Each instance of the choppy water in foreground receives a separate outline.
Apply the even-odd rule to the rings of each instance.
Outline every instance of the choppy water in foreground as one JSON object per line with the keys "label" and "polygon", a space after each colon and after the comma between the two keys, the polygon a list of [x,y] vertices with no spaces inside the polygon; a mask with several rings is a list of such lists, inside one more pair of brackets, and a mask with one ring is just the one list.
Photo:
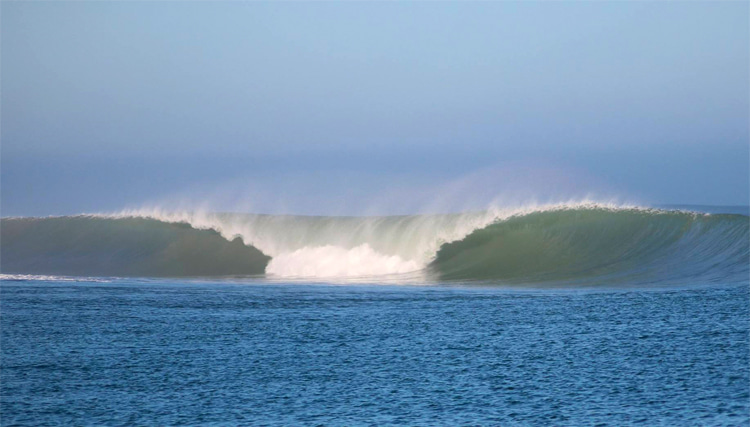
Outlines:
{"label": "choppy water in foreground", "polygon": [[0,422],[4,425],[292,425],[746,425],[750,424],[749,295],[747,283],[654,289],[542,290],[532,291],[452,287],[286,285],[254,282],[242,283],[118,279],[107,283],[34,280],[3,281],[0,291],[1,327]]}

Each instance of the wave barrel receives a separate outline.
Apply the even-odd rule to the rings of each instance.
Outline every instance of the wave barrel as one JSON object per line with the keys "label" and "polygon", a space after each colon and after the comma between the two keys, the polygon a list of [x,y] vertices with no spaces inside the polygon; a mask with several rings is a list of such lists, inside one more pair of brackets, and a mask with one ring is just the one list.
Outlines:
{"label": "wave barrel", "polygon": [[748,217],[743,215],[709,215],[677,211],[573,209],[531,213],[506,219],[476,230],[460,240],[444,244],[428,268],[442,280],[491,280],[510,283],[515,282],[536,283],[592,280],[602,283],[659,283],[688,281],[747,281],[749,248]]}

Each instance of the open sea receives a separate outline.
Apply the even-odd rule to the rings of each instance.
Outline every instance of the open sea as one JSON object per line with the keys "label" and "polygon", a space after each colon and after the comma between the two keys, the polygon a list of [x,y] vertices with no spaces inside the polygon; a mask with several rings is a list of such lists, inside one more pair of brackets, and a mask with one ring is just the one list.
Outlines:
{"label": "open sea", "polygon": [[147,212],[43,218],[3,218],[1,222],[0,343],[0,423],[4,426],[93,425],[264,425],[405,425],[750,426],[750,226],[746,210],[619,207],[583,204],[446,215],[357,218]]}

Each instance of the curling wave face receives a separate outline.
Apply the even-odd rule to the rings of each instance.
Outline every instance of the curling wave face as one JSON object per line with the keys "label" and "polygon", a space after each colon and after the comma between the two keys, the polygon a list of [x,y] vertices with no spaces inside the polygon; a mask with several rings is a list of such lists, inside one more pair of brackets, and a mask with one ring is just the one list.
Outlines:
{"label": "curling wave face", "polygon": [[685,212],[632,209],[614,210],[590,209],[574,209],[533,213],[504,220],[476,230],[461,240],[443,245],[429,267],[444,279],[502,280],[509,282],[532,282],[604,280],[608,283],[629,282],[679,282],[687,280],[714,281],[747,281],[749,248],[748,237],[748,217],[741,215],[710,215]]}
{"label": "curling wave face", "polygon": [[226,240],[213,230],[197,230],[187,224],[169,223],[147,218],[110,218],[90,216],[31,218],[4,218],[0,224],[0,267],[4,274],[20,274],[86,276],[131,276],[164,277],[243,275],[262,274],[269,258],[254,247],[244,245],[240,239]]}
{"label": "curling wave face", "polygon": [[2,273],[9,274],[43,274],[89,276],[126,276],[179,277],[264,275],[269,278],[379,278],[396,275],[421,280],[484,280],[498,283],[617,282],[640,283],[666,283],[690,281],[747,281],[750,250],[747,215],[706,214],[582,203],[452,214],[379,217],[317,217],[188,212],[136,211],[110,215],[34,218],[4,218],[0,224]]}

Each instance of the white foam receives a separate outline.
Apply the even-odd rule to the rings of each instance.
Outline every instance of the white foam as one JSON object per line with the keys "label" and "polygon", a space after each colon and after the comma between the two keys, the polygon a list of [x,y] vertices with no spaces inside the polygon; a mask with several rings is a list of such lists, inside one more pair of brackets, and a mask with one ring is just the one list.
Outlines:
{"label": "white foam", "polygon": [[577,209],[643,209],[636,206],[583,200],[551,204],[527,204],[510,207],[492,206],[483,211],[458,214],[419,215],[392,217],[320,217],[256,215],[216,213],[204,211],[172,211],[156,208],[123,211],[106,217],[141,217],[176,223],[186,223],[197,229],[213,229],[229,240],[239,237],[247,245],[252,245],[272,258],[265,272],[276,277],[346,277],[397,274],[422,270],[432,261],[443,244],[462,239],[475,230],[483,228],[494,222],[538,212]]}
{"label": "white foam", "polygon": [[284,253],[272,258],[266,269],[267,274],[282,277],[355,277],[409,273],[420,270],[423,266],[413,260],[405,260],[396,255],[386,255],[376,252],[368,244],[364,244],[350,249],[330,245],[313,247],[305,247],[292,252]]}
{"label": "white foam", "polygon": [[110,279],[91,277],[81,277],[65,276],[45,275],[21,274],[0,274],[0,281],[44,281],[67,282],[87,282],[108,283],[113,281]]}

